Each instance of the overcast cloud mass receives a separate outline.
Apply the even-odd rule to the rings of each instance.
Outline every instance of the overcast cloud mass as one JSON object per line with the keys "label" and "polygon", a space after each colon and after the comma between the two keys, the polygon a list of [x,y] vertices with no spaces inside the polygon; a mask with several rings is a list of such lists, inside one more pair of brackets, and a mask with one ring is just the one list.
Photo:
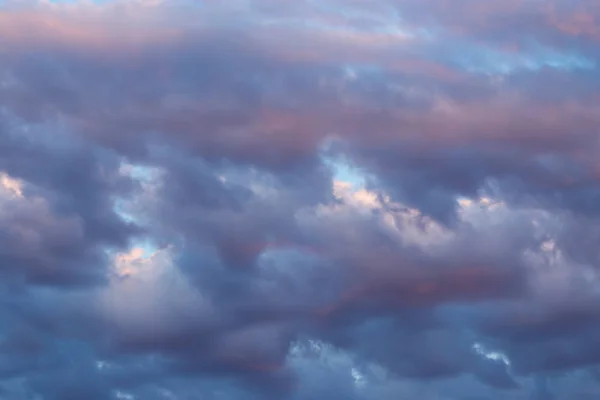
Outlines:
{"label": "overcast cloud mass", "polygon": [[0,398],[11,400],[387,400],[584,400],[600,399],[600,1],[596,0],[65,0],[0,0]]}

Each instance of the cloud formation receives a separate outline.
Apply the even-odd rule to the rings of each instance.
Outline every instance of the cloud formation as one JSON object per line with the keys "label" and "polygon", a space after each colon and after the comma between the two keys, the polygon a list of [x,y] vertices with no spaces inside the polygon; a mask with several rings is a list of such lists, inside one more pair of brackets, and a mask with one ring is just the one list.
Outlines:
{"label": "cloud formation", "polygon": [[600,395],[599,288],[600,115],[599,74],[600,7],[591,0],[480,0],[168,1],[12,1],[0,5],[0,397],[24,399],[344,399],[365,400],[390,398],[467,400],[484,399],[595,399]]}

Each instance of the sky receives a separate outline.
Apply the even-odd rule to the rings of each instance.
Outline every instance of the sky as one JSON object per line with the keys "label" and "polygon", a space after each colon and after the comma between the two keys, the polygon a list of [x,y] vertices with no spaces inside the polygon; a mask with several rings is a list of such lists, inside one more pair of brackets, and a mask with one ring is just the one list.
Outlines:
{"label": "sky", "polygon": [[600,73],[600,1],[591,0],[5,0],[0,1],[0,398],[12,400],[382,400],[583,400],[600,398]]}

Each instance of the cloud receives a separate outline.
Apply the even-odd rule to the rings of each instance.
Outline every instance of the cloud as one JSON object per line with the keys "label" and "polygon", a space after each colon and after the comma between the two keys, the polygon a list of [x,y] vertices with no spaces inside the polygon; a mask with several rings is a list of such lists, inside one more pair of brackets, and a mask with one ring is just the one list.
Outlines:
{"label": "cloud", "polygon": [[452,400],[597,398],[598,394],[598,249],[598,81],[597,77],[598,6],[587,0],[574,2],[401,0],[303,1],[112,1],[102,2],[9,1],[0,6],[0,391],[7,398],[40,399],[314,399],[447,398]]}

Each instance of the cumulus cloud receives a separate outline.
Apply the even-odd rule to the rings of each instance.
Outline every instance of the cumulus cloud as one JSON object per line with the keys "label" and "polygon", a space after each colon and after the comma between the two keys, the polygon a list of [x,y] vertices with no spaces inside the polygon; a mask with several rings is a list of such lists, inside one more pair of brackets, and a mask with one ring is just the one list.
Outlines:
{"label": "cumulus cloud", "polygon": [[598,53],[600,8],[592,1],[459,0],[189,1],[27,1],[4,1],[0,6],[0,383],[0,397],[24,399],[355,399],[591,399],[599,396],[599,226]]}

